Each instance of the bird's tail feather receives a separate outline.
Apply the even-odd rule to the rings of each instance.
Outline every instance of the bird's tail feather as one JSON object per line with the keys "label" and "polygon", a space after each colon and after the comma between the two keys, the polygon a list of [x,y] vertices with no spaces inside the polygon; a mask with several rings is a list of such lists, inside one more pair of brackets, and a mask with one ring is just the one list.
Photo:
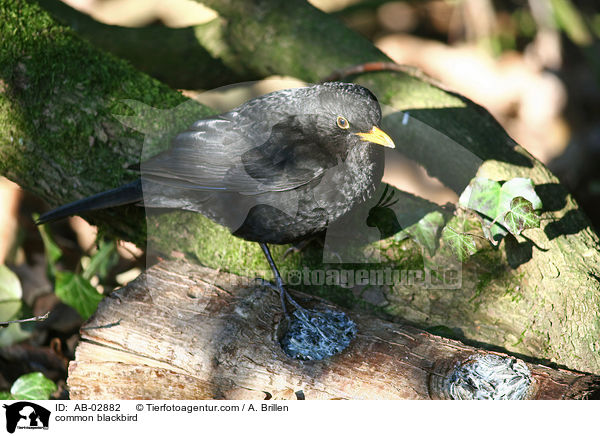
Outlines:
{"label": "bird's tail feather", "polygon": [[42,224],[55,221],[70,216],[79,214],[83,212],[141,202],[143,198],[141,180],[139,179],[131,183],[67,204],[50,211],[40,216],[35,224]]}

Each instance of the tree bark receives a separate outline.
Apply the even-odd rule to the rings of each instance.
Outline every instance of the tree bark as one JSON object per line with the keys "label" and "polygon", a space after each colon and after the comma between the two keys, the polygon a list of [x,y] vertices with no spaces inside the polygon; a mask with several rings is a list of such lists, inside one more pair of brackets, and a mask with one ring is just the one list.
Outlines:
{"label": "tree bark", "polygon": [[[554,176],[513,141],[486,111],[463,98],[404,73],[362,73],[353,79],[369,87],[392,112],[384,121],[384,127],[393,136],[400,150],[423,165],[429,173],[460,193],[475,174],[501,181],[524,176],[532,179],[546,209],[541,229],[524,232],[528,239],[505,239],[497,249],[482,250],[462,266],[462,288],[428,289],[397,283],[392,286],[354,287],[350,291],[336,287],[301,285],[301,289],[325,296],[348,307],[360,305],[385,316],[401,317],[422,327],[441,327],[465,340],[479,342],[583,371],[600,373],[600,321],[597,313],[600,301],[600,257],[597,237],[584,214]],[[21,1],[1,0],[0,5],[0,34],[11,36],[0,47],[0,173],[56,205],[114,187],[136,177],[127,167],[140,160],[142,136],[119,123],[114,114],[133,115],[123,99],[137,100],[151,106],[172,107],[186,100],[178,93],[134,70],[128,64],[97,50],[54,21],[35,5]],[[279,73],[314,82],[337,69],[359,62],[388,60],[366,40],[348,30],[336,20],[305,3],[295,1],[205,2],[221,14],[224,65],[240,62],[257,76]],[[239,240],[199,215],[177,212],[151,218],[149,224],[151,243],[167,254],[176,250],[196,258],[205,265],[251,276],[270,274],[257,245]],[[144,245],[146,234],[142,212],[133,208],[120,208],[88,216],[107,232]],[[423,269],[420,249],[409,241],[399,242],[389,239],[377,246],[388,259],[375,268]],[[399,192],[400,200],[392,210],[407,215],[402,227],[417,221],[433,205]],[[321,250],[310,249],[281,261],[281,269],[323,268]],[[426,125],[431,129],[426,142],[443,146],[425,148],[423,139],[405,126],[401,110],[410,115],[409,125]],[[198,106],[192,113],[197,117],[213,113],[209,108]],[[191,120],[182,115],[177,118],[183,129]],[[167,136],[158,147],[168,148]],[[285,248],[277,248],[274,256],[279,257]]]}
{"label": "tree bark", "polygon": [[[109,295],[101,304],[97,312],[82,328],[82,337],[75,360],[70,363],[68,383],[71,399],[424,399],[510,398],[515,399],[585,399],[600,396],[600,377],[553,369],[540,365],[528,363],[507,355],[479,350],[406,325],[395,324],[358,312],[347,313],[357,324],[358,335],[342,353],[321,361],[301,361],[290,358],[282,350],[278,340],[285,328],[278,296],[272,289],[252,287],[250,279],[181,262],[164,262],[152,267],[128,286]],[[322,300],[303,294],[293,294],[307,307],[318,310],[326,308],[341,310]],[[476,371],[477,363],[484,364],[489,371]]]}

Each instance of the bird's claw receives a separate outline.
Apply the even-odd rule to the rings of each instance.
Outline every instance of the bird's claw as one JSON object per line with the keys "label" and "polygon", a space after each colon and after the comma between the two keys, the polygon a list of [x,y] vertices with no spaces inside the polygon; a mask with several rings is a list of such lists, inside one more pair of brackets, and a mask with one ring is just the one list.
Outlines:
{"label": "bird's claw", "polygon": [[260,285],[268,288],[277,292],[280,296],[281,304],[285,318],[289,321],[290,319],[290,315],[288,312],[286,305],[286,301],[293,305],[297,309],[305,310],[289,295],[289,294],[284,288],[270,282],[262,278],[256,278],[255,282]]}

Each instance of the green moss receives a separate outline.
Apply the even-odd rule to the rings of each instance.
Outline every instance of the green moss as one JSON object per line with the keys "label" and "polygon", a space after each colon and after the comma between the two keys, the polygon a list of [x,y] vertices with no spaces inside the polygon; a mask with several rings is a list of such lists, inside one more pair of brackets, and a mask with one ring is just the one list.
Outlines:
{"label": "green moss", "polygon": [[[123,100],[136,100],[151,106],[172,107],[188,99],[159,82],[133,69],[128,63],[98,50],[76,36],[71,30],[56,23],[34,3],[19,1],[0,1],[0,35],[11,35],[0,46],[0,173],[54,204],[62,203],[117,186],[134,178],[135,174],[124,168],[139,162],[144,136],[120,123],[114,115],[132,113]],[[143,240],[140,211],[123,208],[95,215],[95,223],[102,224],[107,221],[112,234],[127,236],[140,244]]]}
{"label": "green moss", "polygon": [[504,267],[505,263],[499,250],[489,247],[490,248],[480,250],[470,258],[469,262],[476,270],[477,283],[473,294],[468,301],[473,304],[473,311],[477,311],[480,305],[486,300],[506,295],[506,291],[511,285],[505,281],[513,279],[512,275],[508,269]]}
{"label": "green moss", "polygon": [[[67,175],[76,176],[87,174],[90,179],[85,183],[109,186],[123,182],[123,167],[131,163],[132,149],[141,146],[141,136],[122,127],[111,115],[125,109],[121,99],[136,99],[150,105],[174,105],[186,99],[146,76],[140,74],[124,62],[97,50],[75,36],[71,30],[57,25],[35,5],[19,1],[0,4],[2,16],[0,34],[12,36],[0,47],[0,76],[5,84],[0,151],[0,172],[17,179],[20,172],[12,169],[25,163],[30,177],[45,177],[43,164],[36,172],[36,165],[22,159],[23,152],[35,148],[35,152],[54,160]],[[10,138],[16,135],[23,138],[23,146],[11,146]],[[107,147],[97,143],[108,137]],[[65,154],[58,152],[66,146]],[[7,120],[7,112],[13,115]]]}

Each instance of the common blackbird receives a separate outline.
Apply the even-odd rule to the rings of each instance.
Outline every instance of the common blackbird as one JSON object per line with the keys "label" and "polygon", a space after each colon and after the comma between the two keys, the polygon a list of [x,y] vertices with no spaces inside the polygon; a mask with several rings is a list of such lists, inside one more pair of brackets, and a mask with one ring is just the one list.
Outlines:
{"label": "common blackbird", "polygon": [[357,84],[330,82],[322,84],[278,91],[250,100],[229,112],[196,121],[189,129],[176,136],[170,149],[141,164],[140,178],[134,182],[63,206],[42,215],[37,222],[41,224],[83,212],[132,203],[152,208],[177,208],[201,213],[230,230],[234,235],[260,244],[273,272],[286,317],[286,299],[298,309],[302,310],[284,289],[283,282],[266,244],[294,243],[322,231],[353,208],[373,195],[383,175],[384,159],[383,147],[394,147],[393,140],[378,127],[382,117],[377,99],[369,90]]}

